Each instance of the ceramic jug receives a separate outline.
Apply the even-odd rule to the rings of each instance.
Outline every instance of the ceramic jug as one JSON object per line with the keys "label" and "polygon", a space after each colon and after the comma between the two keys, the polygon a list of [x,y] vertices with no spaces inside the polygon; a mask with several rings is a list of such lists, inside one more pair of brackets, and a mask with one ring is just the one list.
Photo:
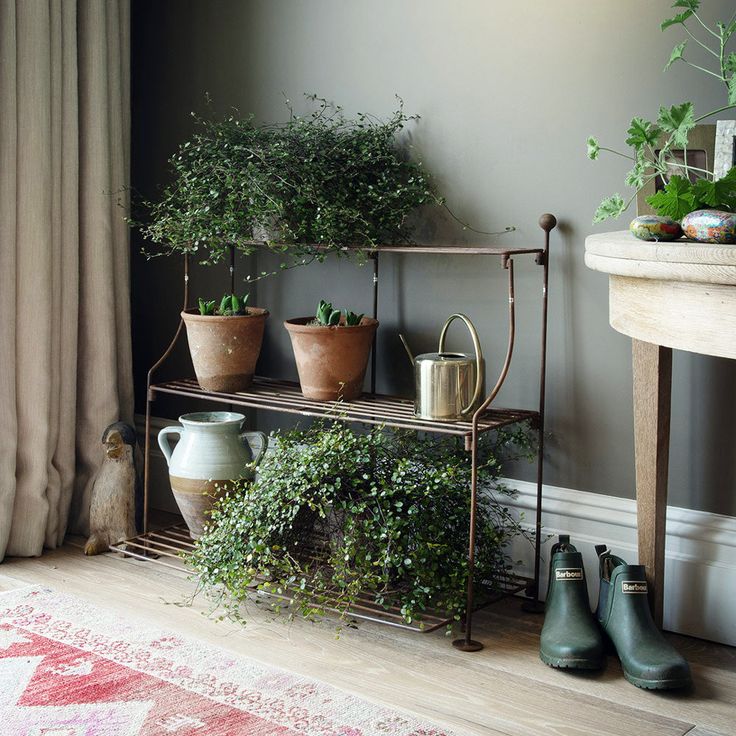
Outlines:
{"label": "ceramic jug", "polygon": [[[198,412],[182,415],[179,419],[181,426],[175,425],[165,427],[158,433],[158,442],[168,464],[171,487],[176,501],[194,540],[201,535],[210,510],[218,497],[222,495],[232,486],[232,482],[239,479],[253,479],[256,466],[260,461],[267,447],[267,436],[261,432],[241,432],[245,416],[235,412]],[[259,436],[260,446],[255,459],[246,436]],[[180,439],[173,451],[169,439],[172,434],[179,435]]]}

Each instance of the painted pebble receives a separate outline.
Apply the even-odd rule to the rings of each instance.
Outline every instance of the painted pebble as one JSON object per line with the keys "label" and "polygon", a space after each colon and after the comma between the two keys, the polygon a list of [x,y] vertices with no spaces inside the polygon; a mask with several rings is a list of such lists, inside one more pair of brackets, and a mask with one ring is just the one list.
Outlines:
{"label": "painted pebble", "polygon": [[736,244],[736,213],[718,210],[705,209],[692,212],[685,216],[682,221],[682,228],[688,238],[701,242],[719,244]]}
{"label": "painted pebble", "polygon": [[629,228],[633,235],[641,240],[650,241],[667,241],[674,240],[680,237],[683,233],[679,223],[671,218],[653,215],[644,215],[636,218],[632,221]]}

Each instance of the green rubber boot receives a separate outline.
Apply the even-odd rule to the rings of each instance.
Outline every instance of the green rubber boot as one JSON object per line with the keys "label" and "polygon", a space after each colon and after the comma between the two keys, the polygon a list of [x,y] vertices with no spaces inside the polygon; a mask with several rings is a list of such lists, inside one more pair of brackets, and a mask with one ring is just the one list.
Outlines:
{"label": "green rubber boot", "polygon": [[560,535],[558,543],[552,546],[545,618],[540,639],[540,657],[543,662],[555,668],[598,669],[605,664],[605,652],[604,641],[590,608],[582,556],[570,542],[568,535]]}
{"label": "green rubber boot", "polygon": [[599,623],[613,644],[620,659],[625,678],[637,687],[648,689],[673,689],[691,685],[691,676],[688,663],[663,636],[653,621],[648,602],[645,568],[641,565],[631,565],[606,550],[605,546],[597,546],[601,579],[598,606],[596,614]]}

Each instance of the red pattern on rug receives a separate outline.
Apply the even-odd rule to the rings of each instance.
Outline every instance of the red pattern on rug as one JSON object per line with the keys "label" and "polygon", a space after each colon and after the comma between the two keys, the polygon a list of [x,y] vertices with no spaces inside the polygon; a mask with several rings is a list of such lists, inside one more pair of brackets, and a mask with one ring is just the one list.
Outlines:
{"label": "red pattern on rug", "polygon": [[[172,736],[239,734],[266,736],[277,735],[288,736],[299,732],[269,722],[264,719],[231,706],[224,705],[159,679],[118,664],[108,659],[47,638],[24,632],[25,643],[14,643],[2,653],[2,659],[42,657],[16,706],[20,708],[33,708],[39,706],[80,706],[67,711],[65,727],[74,735],[74,709],[83,717],[87,730],[81,732],[86,736],[90,726],[96,729],[108,725],[104,721],[110,718],[109,711],[101,711],[102,723],[84,706],[101,703],[111,704],[136,702],[150,705],[140,729],[133,732],[156,736]],[[0,626],[0,631],[10,632],[9,627]],[[0,723],[0,732],[8,734]]]}
{"label": "red pattern on rug", "polygon": [[25,589],[0,595],[0,732],[5,736],[290,736],[300,734],[319,736],[450,736],[400,713],[376,706],[324,684],[288,673],[175,634],[127,622],[73,596],[37,589]]}

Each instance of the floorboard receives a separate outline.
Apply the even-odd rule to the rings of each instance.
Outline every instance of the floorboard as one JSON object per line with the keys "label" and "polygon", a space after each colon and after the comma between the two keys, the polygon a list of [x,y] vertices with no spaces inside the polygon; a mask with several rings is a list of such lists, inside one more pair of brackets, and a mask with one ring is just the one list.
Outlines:
{"label": "floorboard", "polygon": [[455,651],[442,632],[418,634],[372,624],[361,624],[358,630],[344,629],[338,638],[333,621],[313,624],[299,620],[288,623],[255,605],[248,606],[246,627],[208,617],[209,605],[201,594],[190,600],[196,585],[185,577],[148,563],[107,555],[86,559],[76,545],[68,544],[39,558],[6,560],[0,567],[0,591],[28,584],[38,584],[70,592],[123,615],[180,632],[261,661],[328,682],[373,701],[404,709],[463,735],[550,736],[731,736],[736,733],[736,650],[685,637],[672,638],[690,660],[695,678],[694,690],[684,693],[655,693],[639,690],[624,680],[617,660],[611,656],[604,672],[577,674],[550,669],[539,661],[537,646],[542,617],[521,613],[518,600],[508,600],[479,614],[473,634],[487,645],[481,653],[465,654]]}

